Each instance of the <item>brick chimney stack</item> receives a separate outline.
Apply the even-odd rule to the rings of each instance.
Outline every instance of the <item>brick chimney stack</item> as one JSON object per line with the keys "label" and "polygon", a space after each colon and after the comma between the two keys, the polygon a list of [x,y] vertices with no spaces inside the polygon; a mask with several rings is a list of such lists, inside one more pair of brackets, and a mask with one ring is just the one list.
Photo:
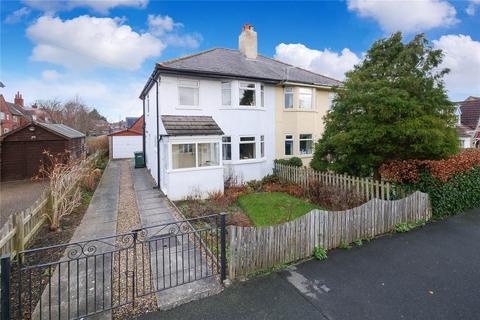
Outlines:
{"label": "brick chimney stack", "polygon": [[14,104],[19,105],[23,107],[24,107],[24,100],[22,96],[18,91],[16,95],[15,94]]}
{"label": "brick chimney stack", "polygon": [[254,31],[253,26],[248,23],[243,26],[243,29],[239,37],[239,49],[247,58],[252,59],[256,59],[257,57],[257,33]]}

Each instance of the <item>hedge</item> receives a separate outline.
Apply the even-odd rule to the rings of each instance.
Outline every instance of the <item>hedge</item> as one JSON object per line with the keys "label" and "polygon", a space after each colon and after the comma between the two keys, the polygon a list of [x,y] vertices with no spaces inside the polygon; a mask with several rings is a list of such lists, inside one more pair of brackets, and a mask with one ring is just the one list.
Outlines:
{"label": "hedge", "polygon": [[274,160],[275,162],[283,165],[287,165],[297,167],[302,167],[303,165],[302,161],[300,158],[296,157],[291,157],[293,158],[285,159],[276,159]]}

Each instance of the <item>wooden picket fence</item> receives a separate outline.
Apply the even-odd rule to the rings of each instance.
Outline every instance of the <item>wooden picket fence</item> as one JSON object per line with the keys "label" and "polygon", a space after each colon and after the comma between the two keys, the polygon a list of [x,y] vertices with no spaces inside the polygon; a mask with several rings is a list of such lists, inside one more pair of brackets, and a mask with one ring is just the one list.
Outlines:
{"label": "wooden picket fence", "polygon": [[48,213],[51,208],[50,194],[49,190],[45,190],[32,206],[24,210],[11,215],[5,224],[0,229],[0,256],[9,253],[13,259],[17,252],[23,250],[25,246],[32,238],[45,221]]}
{"label": "wooden picket fence", "polygon": [[329,250],[337,247],[343,243],[348,244],[360,239],[368,239],[392,231],[397,223],[414,223],[420,221],[427,221],[431,219],[431,212],[428,194],[417,191],[406,198],[390,201],[377,199],[373,199],[358,207],[344,211],[332,211],[314,210],[292,221],[277,225],[262,227],[247,227],[229,226],[229,275],[232,279],[283,264],[311,257],[316,246]]}
{"label": "wooden picket fence", "polygon": [[316,171],[311,168],[301,167],[297,167],[275,163],[274,166],[274,174],[278,176],[282,181],[295,183],[307,190],[313,182],[319,182],[325,185],[336,187],[345,190],[350,190],[357,193],[360,196],[369,200],[376,198],[384,200],[398,199],[406,195],[400,189],[384,180],[378,181],[371,178],[364,178],[346,175],[338,174],[332,172],[322,171]]}

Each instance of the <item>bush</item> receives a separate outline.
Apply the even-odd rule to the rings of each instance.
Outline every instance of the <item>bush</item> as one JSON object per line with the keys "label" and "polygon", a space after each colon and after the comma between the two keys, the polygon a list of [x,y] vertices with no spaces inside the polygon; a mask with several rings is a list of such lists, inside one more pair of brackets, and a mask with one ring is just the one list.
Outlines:
{"label": "bush", "polygon": [[365,197],[357,193],[353,188],[345,189],[329,185],[326,185],[321,182],[317,181],[311,181],[308,188],[307,193],[308,198],[314,203],[324,208],[332,210],[344,210],[353,208],[358,206],[366,202],[368,200]]}
{"label": "bush", "polygon": [[292,166],[297,167],[302,167],[303,165],[303,163],[301,159],[297,157],[291,157],[293,158],[285,159],[276,159],[275,162],[276,163],[284,165]]}
{"label": "bush", "polygon": [[327,254],[327,250],[320,246],[316,246],[314,249],[314,257],[318,260],[324,260],[328,258]]}

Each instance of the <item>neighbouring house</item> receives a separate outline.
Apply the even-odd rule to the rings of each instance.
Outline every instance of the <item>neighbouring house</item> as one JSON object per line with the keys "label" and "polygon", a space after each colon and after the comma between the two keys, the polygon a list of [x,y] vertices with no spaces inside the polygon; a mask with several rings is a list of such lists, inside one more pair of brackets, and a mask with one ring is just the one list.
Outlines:
{"label": "neighbouring house", "polygon": [[24,105],[24,101],[22,96],[18,91],[14,99],[14,103],[6,101],[4,97],[0,93],[0,135],[5,134],[20,127],[25,124],[29,122],[28,118],[26,116],[23,111]]}
{"label": "neighbouring house", "polygon": [[461,148],[480,148],[480,97],[469,97],[464,101],[457,103],[456,115],[457,117],[457,123],[456,127],[459,135],[459,141]]}
{"label": "neighbouring house", "polygon": [[210,192],[223,191],[224,181],[229,180],[237,183],[262,178],[272,172],[273,162],[276,157],[302,156],[306,163],[313,152],[313,143],[323,132],[322,118],[329,108],[332,88],[341,85],[339,81],[257,54],[257,34],[248,23],[239,36],[239,50],[216,48],[156,64],[155,68],[141,93],[145,119],[145,150],[147,167],[162,191],[172,199],[180,199],[187,196],[206,197]]}
{"label": "neighbouring house", "polygon": [[77,158],[84,156],[85,152],[85,135],[82,133],[62,124],[51,124],[36,122],[35,121],[7,133],[0,138],[0,146],[1,150],[0,159],[0,180],[3,181],[29,179],[37,175],[41,163],[46,160],[45,156],[43,152],[46,150],[54,154],[63,153],[67,151],[70,153],[70,157]]}
{"label": "neighbouring house", "polygon": [[142,116],[135,119],[127,129],[119,131],[109,134],[109,149],[110,159],[134,158],[134,152],[141,151],[143,150],[144,122],[144,117]]}
{"label": "neighbouring house", "polygon": [[34,104],[29,108],[24,107],[22,111],[23,111],[24,115],[31,121],[33,121],[45,123],[51,123],[51,121],[46,111],[41,109],[35,104]]}

